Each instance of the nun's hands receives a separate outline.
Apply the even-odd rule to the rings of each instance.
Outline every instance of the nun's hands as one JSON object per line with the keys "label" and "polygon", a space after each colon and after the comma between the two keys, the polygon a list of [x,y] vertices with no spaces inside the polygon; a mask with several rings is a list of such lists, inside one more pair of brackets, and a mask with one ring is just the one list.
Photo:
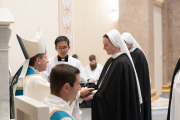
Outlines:
{"label": "nun's hands", "polygon": [[84,97],[80,97],[80,99],[85,100],[87,100],[85,101],[93,99],[94,93],[92,92],[90,93]]}
{"label": "nun's hands", "polygon": [[80,93],[80,99],[82,97],[86,97],[90,92],[94,90],[94,88],[81,88]]}

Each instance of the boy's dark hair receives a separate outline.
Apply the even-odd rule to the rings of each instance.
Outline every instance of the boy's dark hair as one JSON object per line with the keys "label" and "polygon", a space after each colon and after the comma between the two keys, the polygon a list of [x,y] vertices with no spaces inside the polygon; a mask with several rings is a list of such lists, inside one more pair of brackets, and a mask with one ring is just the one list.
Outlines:
{"label": "boy's dark hair", "polygon": [[65,83],[69,83],[71,87],[74,87],[74,83],[76,82],[76,74],[79,74],[80,73],[79,69],[76,68],[70,65],[64,64],[59,64],[61,65],[57,65],[51,70],[50,77],[50,86],[51,92],[59,93],[62,88],[62,87]]}
{"label": "boy's dark hair", "polygon": [[56,38],[55,43],[56,48],[57,47],[57,43],[61,41],[66,41],[69,47],[69,39],[65,36],[60,36]]}
{"label": "boy's dark hair", "polygon": [[44,54],[46,53],[41,53],[43,54],[38,54],[35,56],[31,58],[30,57],[29,66],[34,66],[36,59],[37,58],[38,58],[42,59]]}
{"label": "boy's dark hair", "polygon": [[78,58],[77,54],[73,54],[72,57],[77,59]]}
{"label": "boy's dark hair", "polygon": [[96,56],[94,55],[90,55],[89,57],[89,61],[91,61],[96,60]]}

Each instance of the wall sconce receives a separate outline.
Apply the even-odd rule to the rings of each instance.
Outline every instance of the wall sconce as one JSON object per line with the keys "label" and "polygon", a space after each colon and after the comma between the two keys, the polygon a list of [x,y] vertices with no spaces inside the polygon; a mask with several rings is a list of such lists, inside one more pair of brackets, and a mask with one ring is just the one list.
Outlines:
{"label": "wall sconce", "polygon": [[119,18],[119,0],[111,0],[111,1],[112,15],[113,19],[118,20]]}

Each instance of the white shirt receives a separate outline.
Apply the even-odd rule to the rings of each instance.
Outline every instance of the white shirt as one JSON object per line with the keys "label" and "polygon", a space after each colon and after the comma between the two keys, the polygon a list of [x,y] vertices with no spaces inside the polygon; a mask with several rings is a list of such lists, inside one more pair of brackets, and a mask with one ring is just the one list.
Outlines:
{"label": "white shirt", "polygon": [[80,61],[68,55],[68,62],[62,61],[58,61],[58,56],[55,56],[49,59],[49,64],[48,62],[46,71],[42,72],[44,73],[44,76],[47,80],[48,82],[49,80],[50,73],[53,67],[59,64],[67,64],[75,67],[79,69],[80,71],[80,75],[81,83],[86,82],[87,82],[87,79],[84,72],[84,68],[82,66]]}
{"label": "white shirt", "polygon": [[85,74],[88,79],[94,80],[98,80],[102,71],[103,68],[102,65],[101,65],[97,63],[97,67],[92,71],[90,65],[87,65],[85,69]]}

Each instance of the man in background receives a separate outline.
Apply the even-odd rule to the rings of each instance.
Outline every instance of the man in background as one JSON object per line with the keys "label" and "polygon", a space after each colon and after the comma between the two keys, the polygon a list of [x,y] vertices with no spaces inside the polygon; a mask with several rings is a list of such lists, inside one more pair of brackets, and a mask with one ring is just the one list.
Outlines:
{"label": "man in background", "polygon": [[76,59],[78,59],[78,58],[77,54],[73,54],[72,57]]}
{"label": "man in background", "polygon": [[[89,82],[91,83],[95,83],[96,84],[99,78],[103,68],[102,65],[98,64],[96,61],[96,56],[94,55],[90,55],[89,58],[90,64],[86,66],[85,71],[86,77],[87,77]],[[80,105],[81,108],[86,108],[91,107],[91,100],[87,100],[89,101],[83,101]]]}
{"label": "man in background", "polygon": [[100,66],[100,64],[96,62],[96,56],[94,55],[90,55],[89,57],[89,61],[90,61],[89,65],[86,66],[85,71],[86,76],[89,80],[89,82],[97,83],[95,82],[97,82],[99,78],[103,68],[101,64]]}

